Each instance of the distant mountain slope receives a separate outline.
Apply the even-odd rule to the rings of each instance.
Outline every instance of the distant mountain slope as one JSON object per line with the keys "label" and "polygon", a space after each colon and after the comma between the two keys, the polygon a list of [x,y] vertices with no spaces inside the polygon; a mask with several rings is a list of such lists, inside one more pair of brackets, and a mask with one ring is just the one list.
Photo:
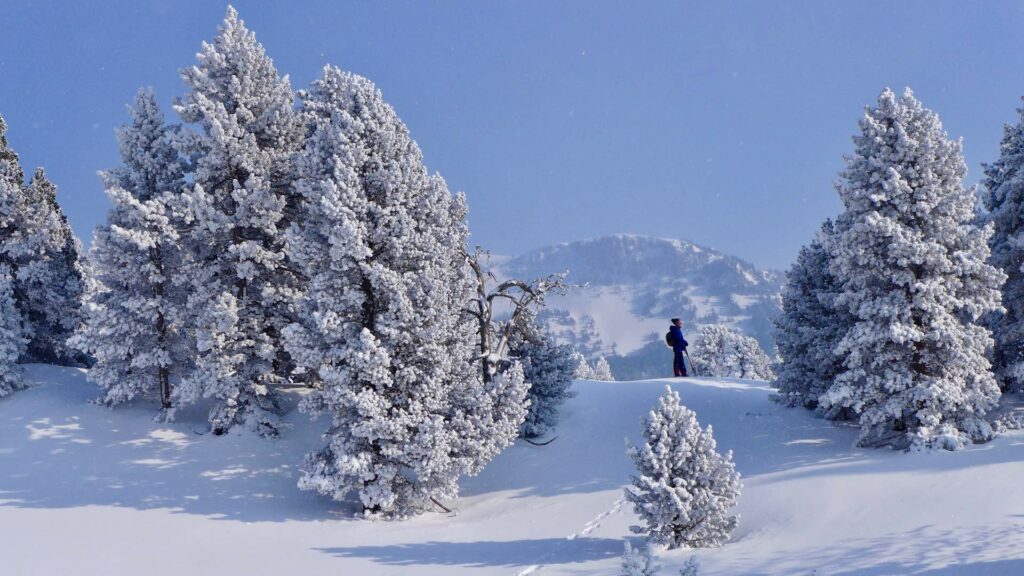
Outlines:
{"label": "distant mountain slope", "polygon": [[569,270],[568,282],[588,286],[575,289],[563,297],[552,297],[541,317],[563,343],[571,343],[587,355],[606,354],[617,378],[632,379],[663,375],[670,365],[662,339],[671,317],[682,317],[688,333],[703,324],[722,323],[733,326],[755,337],[770,354],[774,347],[770,320],[779,310],[783,276],[778,272],[759,269],[746,261],[684,240],[632,235],[617,235],[544,247],[502,262],[497,273],[505,277],[529,278]]}

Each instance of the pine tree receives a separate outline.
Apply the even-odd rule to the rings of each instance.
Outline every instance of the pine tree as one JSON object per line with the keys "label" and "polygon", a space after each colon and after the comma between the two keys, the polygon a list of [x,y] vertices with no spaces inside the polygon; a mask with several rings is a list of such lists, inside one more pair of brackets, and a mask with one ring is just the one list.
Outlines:
{"label": "pine tree", "polygon": [[679,576],[699,576],[700,568],[700,564],[699,559],[695,556],[690,556],[687,560],[679,572]]}
{"label": "pine tree", "polygon": [[57,188],[46,176],[42,168],[38,168],[20,199],[19,206],[22,221],[15,242],[18,247],[14,255],[15,273],[15,298],[21,312],[26,335],[29,339],[23,361],[70,365],[80,365],[85,361],[80,352],[68,346],[68,340],[79,327],[82,320],[81,308],[83,287],[82,271],[79,262],[81,246],[56,200]]}
{"label": "pine tree", "polygon": [[633,548],[629,541],[626,541],[624,545],[624,553],[622,557],[621,569],[619,573],[620,576],[655,576],[659,573],[660,567],[656,565],[649,546],[641,548]]}
{"label": "pine tree", "polygon": [[184,186],[184,163],[169,140],[174,128],[168,127],[151,91],[143,90],[137,95],[132,111],[132,122],[118,131],[123,166],[103,174],[108,195],[113,205],[104,224],[96,229],[89,255],[91,280],[87,294],[86,321],[76,340],[80,348],[89,352],[96,361],[87,376],[105,389],[103,401],[110,406],[140,396],[160,399],[163,410],[171,409],[170,380],[172,368],[188,365],[176,327],[183,314],[185,293],[173,280],[180,268],[179,237],[170,207]]}
{"label": "pine tree", "polygon": [[770,381],[774,378],[771,366],[771,360],[761,348],[756,339],[752,338],[724,325],[716,324],[702,326],[696,336],[692,361],[696,372],[701,375],[723,378],[739,378]]}
{"label": "pine tree", "polygon": [[312,132],[297,160],[297,190],[303,195],[302,218],[289,232],[289,253],[309,277],[310,287],[299,309],[299,321],[286,329],[286,341],[298,364],[316,375],[316,388],[303,404],[304,410],[331,415],[334,424],[326,434],[327,446],[308,456],[298,485],[341,499],[355,491],[367,515],[399,517],[417,513],[441,499],[457,496],[459,475],[476,473],[496,454],[515,439],[526,412],[526,385],[518,362],[485,384],[472,364],[473,325],[462,313],[473,287],[463,247],[468,233],[464,198],[451,196],[442,177],[427,174],[421,153],[397,115],[368,80],[328,66],[309,92],[302,94],[302,112]]}
{"label": "pine tree", "polygon": [[901,98],[886,89],[860,122],[861,134],[855,137],[855,153],[849,157],[837,188],[846,210],[835,223],[837,231],[829,245],[832,272],[842,290],[835,303],[852,313],[854,321],[836,350],[844,356],[844,369],[821,400],[826,409],[846,408],[860,414],[861,446],[940,446],[951,449],[990,437],[991,428],[983,416],[997,403],[1000,394],[985,353],[993,345],[988,329],[976,324],[983,315],[999,309],[999,287],[1006,276],[985,262],[989,255],[987,240],[992,230],[976,227],[973,192],[962,185],[966,169],[959,141],[949,140],[936,114],[924,108],[908,89]]}
{"label": "pine tree", "polygon": [[694,412],[683,406],[677,393],[667,386],[657,408],[642,421],[644,443],[641,447],[629,446],[627,453],[637,467],[637,474],[631,477],[631,484],[624,493],[646,526],[631,526],[633,533],[646,533],[656,543],[667,545],[671,549],[681,547],[717,547],[727,541],[737,522],[737,516],[729,515],[728,510],[734,506],[742,487],[729,451],[724,457],[717,452],[711,426],[701,429]]}
{"label": "pine tree", "polygon": [[607,360],[604,356],[599,356],[592,369],[589,375],[589,379],[597,381],[614,381],[610,366]]}
{"label": "pine tree", "polygon": [[56,187],[48,181],[42,169],[37,170],[30,184],[26,186],[18,155],[9,147],[6,137],[7,123],[0,116],[0,264],[7,266],[13,281],[14,301],[21,317],[22,336],[29,340],[27,345],[19,348],[22,352],[21,361],[78,364],[83,358],[67,346],[66,339],[79,324],[82,281],[78,260],[79,245],[56,201]]}
{"label": "pine tree", "polygon": [[832,221],[825,221],[816,239],[802,249],[787,275],[787,281],[782,300],[782,314],[775,319],[775,338],[781,360],[773,386],[779,390],[776,398],[785,405],[817,408],[819,396],[826,391],[842,368],[841,358],[834,351],[850,323],[849,314],[833,305],[837,291],[834,278],[829,270],[830,258],[825,246],[834,229]]}
{"label": "pine tree", "polygon": [[525,437],[532,438],[542,436],[550,431],[558,423],[559,409],[564,402],[575,395],[571,388],[575,371],[577,366],[572,356],[571,347],[564,345],[557,345],[547,334],[537,334],[533,340],[522,339],[510,352],[522,365],[525,379],[529,386],[529,411],[520,433]]}
{"label": "pine tree", "polygon": [[212,431],[218,435],[243,422],[265,435],[276,435],[276,384],[289,376],[292,366],[282,345],[280,330],[292,321],[300,287],[284,252],[284,229],[290,224],[297,199],[292,190],[290,156],[301,146],[302,126],[292,108],[293,96],[287,77],[281,79],[269,56],[230,6],[225,20],[212,44],[203,43],[198,65],[183,70],[182,76],[191,91],[174,106],[185,122],[199,125],[200,133],[185,133],[177,140],[181,149],[196,160],[192,188],[183,194],[190,233],[182,240],[191,264],[187,272],[191,282],[187,330],[195,336],[195,368],[183,377],[174,394],[178,402],[189,403],[202,396],[217,400],[209,416]]}
{"label": "pine tree", "polygon": [[1024,186],[1022,166],[1024,166],[1024,107],[1017,110],[1021,117],[1015,125],[1005,125],[999,160],[985,166],[983,184],[986,193],[982,197],[989,219],[994,224],[994,232],[989,241],[991,252],[990,263],[999,268],[1008,276],[1002,288],[1002,303],[1006,312],[996,316],[991,325],[995,341],[993,369],[1004,390],[1019,390],[1024,388],[1024,268]]}
{"label": "pine tree", "polygon": [[5,264],[0,264],[0,399],[24,387],[21,370],[17,363],[22,354],[27,343],[24,337],[20,313],[15,305],[13,280],[10,268]]}
{"label": "pine tree", "polygon": [[590,380],[593,371],[591,367],[587,362],[583,354],[575,350],[571,354],[571,359],[575,367],[573,375],[573,380]]}
{"label": "pine tree", "polygon": [[6,120],[0,115],[0,262],[12,266],[22,250],[17,244],[22,235],[21,231],[23,218],[21,210],[24,180],[24,176],[17,153],[9,147],[6,136],[7,128]]}

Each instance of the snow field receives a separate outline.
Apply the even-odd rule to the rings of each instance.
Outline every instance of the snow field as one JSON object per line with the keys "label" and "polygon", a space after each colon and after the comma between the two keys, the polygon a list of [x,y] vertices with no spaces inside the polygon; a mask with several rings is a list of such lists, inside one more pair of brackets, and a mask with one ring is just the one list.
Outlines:
{"label": "snow field", "polygon": [[113,410],[86,403],[101,391],[76,370],[31,364],[25,372],[33,387],[0,401],[0,555],[5,575],[70,574],[135,575],[179,575],[185,573],[416,575],[615,575],[623,543],[636,516],[620,498],[633,466],[625,454],[624,437],[638,441],[640,418],[655,405],[666,381],[672,384],[703,425],[712,424],[720,451],[731,450],[745,486],[739,502],[740,523],[731,541],[720,549],[656,551],[663,574],[673,575],[694,552],[705,575],[873,575],[894,574],[961,575],[1024,573],[1024,433],[1014,432],[959,452],[908,453],[852,448],[858,430],[818,419],[804,410],[782,408],[769,401],[767,385],[752,381],[699,379],[632,382],[577,382],[578,396],[566,402],[557,440],[543,448],[519,442],[492,462],[479,476],[464,479],[454,514],[431,513],[403,522],[366,521],[355,517],[356,509],[294,487],[304,452],[319,447],[322,425],[297,412],[288,415],[282,439],[270,440],[239,432],[224,437],[202,436],[204,412],[185,412],[175,424],[152,422],[152,406],[127,406]]}

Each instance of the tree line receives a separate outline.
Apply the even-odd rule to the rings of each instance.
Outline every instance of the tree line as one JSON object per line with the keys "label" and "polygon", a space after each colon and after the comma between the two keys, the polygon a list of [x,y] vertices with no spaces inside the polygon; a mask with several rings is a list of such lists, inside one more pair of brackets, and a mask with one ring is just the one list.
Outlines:
{"label": "tree line", "polygon": [[[533,312],[548,292],[564,290],[562,276],[497,284],[468,247],[466,198],[448,191],[444,178],[426,169],[420,149],[371,81],[329,65],[306,90],[294,91],[232,7],[213,41],[203,44],[196,64],[181,71],[188,92],[173,102],[180,123],[168,123],[151,90],[140,91],[118,136],[122,165],[101,174],[112,208],[95,234],[87,259],[79,260],[80,248],[55,200],[55,188],[40,172],[26,185],[0,119],[0,313],[0,396],[20,386],[16,361],[91,365],[88,377],[103,388],[102,403],[113,406],[138,398],[159,400],[160,418],[171,419],[183,406],[209,405],[209,431],[218,436],[240,427],[268,436],[280,434],[281,392],[290,385],[308,388],[299,408],[330,419],[323,446],[307,455],[298,485],[342,500],[355,492],[368,516],[399,517],[414,514],[457,495],[459,476],[476,473],[519,436],[535,437],[551,430],[577,367],[570,348],[558,346],[535,325]],[[496,300],[512,303],[511,319],[490,313]]]}

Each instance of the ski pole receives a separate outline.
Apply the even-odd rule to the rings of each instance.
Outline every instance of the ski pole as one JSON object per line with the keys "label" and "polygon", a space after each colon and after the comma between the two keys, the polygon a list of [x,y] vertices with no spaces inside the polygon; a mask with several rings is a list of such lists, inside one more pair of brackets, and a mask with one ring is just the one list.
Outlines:
{"label": "ski pole", "polygon": [[695,367],[692,361],[689,356],[688,351],[689,350],[684,350],[684,353],[686,357],[687,361],[689,361],[690,367],[694,377],[698,377]]}

